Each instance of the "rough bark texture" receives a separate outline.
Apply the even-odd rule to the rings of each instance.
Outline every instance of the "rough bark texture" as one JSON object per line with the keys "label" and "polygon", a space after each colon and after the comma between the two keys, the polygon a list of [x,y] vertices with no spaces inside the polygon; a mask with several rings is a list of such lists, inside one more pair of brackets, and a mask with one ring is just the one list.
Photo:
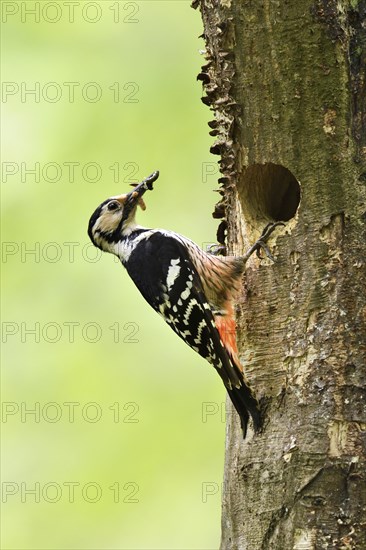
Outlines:
{"label": "rough bark texture", "polygon": [[289,220],[270,242],[277,263],[253,258],[248,264],[241,300],[237,307],[238,337],[241,359],[258,394],[269,398],[265,427],[261,435],[250,434],[243,443],[236,415],[228,416],[221,549],[251,550],[366,549],[366,282],[366,177],[365,160],[366,146],[365,97],[366,1],[342,0],[195,0],[202,12],[208,60],[198,78],[202,80],[206,94],[203,100],[215,113],[211,134],[218,137],[211,151],[221,155],[221,191],[223,198],[213,214],[222,218],[217,236],[221,242],[227,227],[227,246],[230,253],[242,253],[256,239],[267,222],[282,219]]}

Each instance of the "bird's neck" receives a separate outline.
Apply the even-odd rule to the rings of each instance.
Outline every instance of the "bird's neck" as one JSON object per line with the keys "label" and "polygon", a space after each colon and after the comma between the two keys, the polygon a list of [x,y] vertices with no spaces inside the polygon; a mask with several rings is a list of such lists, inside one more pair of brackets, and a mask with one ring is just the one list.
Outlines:
{"label": "bird's neck", "polygon": [[120,238],[117,242],[111,243],[109,251],[119,257],[119,258],[124,265],[127,261],[130,255],[137,245],[138,245],[139,241],[145,238],[147,232],[152,230],[136,224],[132,226],[130,226],[123,231]]}

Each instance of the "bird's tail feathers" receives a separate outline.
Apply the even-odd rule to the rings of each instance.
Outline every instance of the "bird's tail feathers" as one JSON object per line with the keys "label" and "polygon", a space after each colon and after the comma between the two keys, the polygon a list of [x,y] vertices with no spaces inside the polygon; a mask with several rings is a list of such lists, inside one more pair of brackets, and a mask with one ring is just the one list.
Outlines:
{"label": "bird's tail feathers", "polygon": [[249,415],[252,417],[254,429],[257,432],[261,426],[261,417],[259,404],[246,379],[243,371],[243,367],[240,362],[237,354],[236,331],[236,325],[232,305],[229,303],[227,315],[221,316],[215,316],[215,322],[221,339],[224,343],[227,356],[230,362],[224,372],[218,371],[224,382],[231,400],[240,417],[244,438],[246,434]]}
{"label": "bird's tail feathers", "polygon": [[256,432],[260,430],[262,423],[261,414],[259,404],[249,386],[243,379],[239,387],[232,386],[231,388],[227,388],[227,392],[240,418],[242,431],[244,439],[247,432],[247,427],[250,413],[253,423],[254,431]]}

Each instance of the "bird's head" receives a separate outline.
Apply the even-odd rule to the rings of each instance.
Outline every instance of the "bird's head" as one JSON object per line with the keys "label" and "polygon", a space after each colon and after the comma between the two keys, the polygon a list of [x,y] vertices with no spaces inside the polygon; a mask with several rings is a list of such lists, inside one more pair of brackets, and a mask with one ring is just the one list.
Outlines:
{"label": "bird's head", "polygon": [[105,251],[110,251],[114,244],[120,241],[131,233],[136,228],[135,215],[138,204],[144,211],[146,207],[142,197],[146,190],[153,190],[152,183],[159,177],[159,172],[157,171],[137,185],[129,193],[109,198],[100,204],[90,218],[88,228],[88,235],[95,246]]}

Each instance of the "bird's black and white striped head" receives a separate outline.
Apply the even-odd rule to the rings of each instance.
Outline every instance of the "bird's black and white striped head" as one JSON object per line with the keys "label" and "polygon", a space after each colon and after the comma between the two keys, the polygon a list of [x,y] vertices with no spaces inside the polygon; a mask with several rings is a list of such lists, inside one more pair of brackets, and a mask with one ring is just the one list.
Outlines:
{"label": "bird's black and white striped head", "polygon": [[112,197],[104,201],[95,211],[89,220],[88,233],[91,240],[95,246],[105,251],[109,251],[113,245],[127,236],[136,228],[135,216],[138,203],[145,210],[145,206],[141,198],[135,197],[131,194],[123,195]]}
{"label": "bird's black and white striped head", "polygon": [[101,203],[92,215],[89,221],[88,234],[91,240],[96,247],[108,252],[115,252],[115,244],[122,241],[138,228],[135,219],[136,210],[139,205],[144,211],[146,207],[142,197],[146,190],[152,190],[152,183],[159,177],[159,172],[157,171],[137,185],[131,192],[122,195],[111,197]]}

